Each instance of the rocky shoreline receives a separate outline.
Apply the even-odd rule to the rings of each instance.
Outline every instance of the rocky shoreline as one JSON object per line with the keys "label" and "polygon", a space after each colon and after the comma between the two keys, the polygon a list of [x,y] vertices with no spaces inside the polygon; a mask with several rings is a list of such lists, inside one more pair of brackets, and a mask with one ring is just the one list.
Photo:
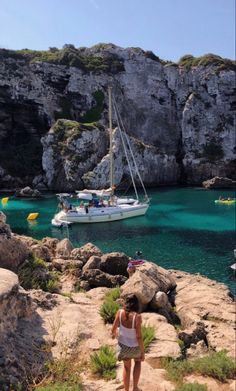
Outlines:
{"label": "rocky shoreline", "polygon": [[[121,286],[121,298],[130,292],[134,293],[138,296],[142,309],[143,322],[154,327],[157,336],[147,353],[140,385],[144,391],[173,391],[175,386],[166,376],[165,370],[161,366],[161,360],[166,357],[177,359],[203,356],[212,351],[227,350],[230,357],[235,357],[235,303],[226,286],[202,276],[174,270],[166,270],[151,262],[147,261],[137,269],[133,276],[129,278],[126,271],[129,257],[121,253],[104,254],[95,246],[89,243],[79,248],[74,248],[67,238],[61,241],[51,238],[45,238],[41,241],[12,233],[2,213],[0,219],[0,363],[1,374],[0,379],[1,390],[10,390],[10,384],[23,384],[24,390],[31,390],[33,381],[39,382],[43,375],[46,361],[60,358],[65,349],[68,357],[78,348],[82,365],[81,380],[85,391],[112,391],[121,385],[121,366],[118,367],[116,380],[107,382],[92,375],[88,363],[90,354],[98,350],[101,345],[106,344],[113,346],[115,342],[109,338],[110,325],[105,325],[99,313],[106,292],[112,287]],[[207,383],[209,391],[232,391],[235,386],[235,380],[230,379],[223,385],[211,378],[191,375],[188,381],[192,382]]]}

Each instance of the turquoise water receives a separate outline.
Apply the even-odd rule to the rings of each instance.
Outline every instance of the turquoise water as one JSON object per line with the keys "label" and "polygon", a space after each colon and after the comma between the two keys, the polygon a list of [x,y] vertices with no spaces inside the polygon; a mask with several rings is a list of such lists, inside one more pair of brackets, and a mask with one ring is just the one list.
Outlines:
{"label": "turquoise water", "polygon": [[[218,205],[213,202],[221,195],[225,197],[235,197],[234,191],[210,191],[200,188],[162,188],[149,191],[149,195],[152,199],[150,208],[145,216],[110,223],[90,224],[82,224],[74,225],[69,228],[58,229],[51,226],[50,221],[57,208],[57,200],[55,196],[48,194],[43,200],[18,200],[11,198],[7,205],[0,207],[7,216],[7,220],[14,232],[31,236],[38,239],[48,236],[60,238],[68,237],[75,246],[80,246],[88,242],[93,242],[105,252],[116,251],[122,251],[132,256],[136,250],[142,250],[144,257],[164,267],[178,269],[194,273],[198,273],[227,284],[231,290],[235,291],[235,282],[232,271],[229,267],[233,262],[233,250],[236,246],[235,233],[235,205]],[[39,217],[37,221],[29,223],[26,219],[29,212],[39,212]]]}

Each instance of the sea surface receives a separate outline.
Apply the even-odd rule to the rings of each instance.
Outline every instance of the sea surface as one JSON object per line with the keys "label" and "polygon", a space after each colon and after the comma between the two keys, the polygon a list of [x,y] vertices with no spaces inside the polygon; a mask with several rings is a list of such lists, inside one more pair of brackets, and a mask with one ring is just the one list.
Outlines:
{"label": "sea surface", "polygon": [[[148,192],[151,199],[151,205],[146,215],[116,222],[89,224],[76,224],[68,228],[59,229],[51,226],[51,219],[57,210],[58,201],[55,195],[46,193],[45,198],[38,200],[27,200],[10,198],[6,206],[0,204],[0,208],[7,216],[7,221],[10,225],[13,232],[30,236],[40,239],[46,236],[56,237],[60,239],[68,237],[75,246],[80,246],[88,242],[92,242],[104,252],[123,251],[132,257],[137,249],[143,252],[143,258],[150,260],[163,267],[177,269],[193,273],[199,273],[217,281],[225,283],[235,295],[236,282],[230,265],[235,262],[233,256],[233,250],[236,246],[235,231],[235,205],[217,205],[213,202],[221,195],[225,197],[235,197],[234,191],[224,190],[207,190],[200,188],[157,188]],[[37,221],[27,222],[27,215],[32,212],[40,212]],[[1,199],[5,194],[0,194]]]}

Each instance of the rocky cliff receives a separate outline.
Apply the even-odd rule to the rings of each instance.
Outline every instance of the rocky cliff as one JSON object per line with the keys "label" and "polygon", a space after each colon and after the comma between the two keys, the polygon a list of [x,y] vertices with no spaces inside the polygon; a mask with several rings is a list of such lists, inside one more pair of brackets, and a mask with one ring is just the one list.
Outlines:
{"label": "rocky cliff", "polygon": [[[60,50],[53,48],[47,52],[39,52],[27,50],[17,51],[0,49],[0,188],[32,183],[36,186],[57,190],[66,189],[72,190],[85,186],[105,186],[107,181],[108,162],[107,149],[108,145],[107,122],[107,86],[111,85],[126,129],[130,138],[142,174],[147,185],[172,184],[178,183],[199,184],[204,180],[217,175],[235,178],[235,139],[234,135],[235,119],[235,64],[218,56],[208,55],[198,58],[187,56],[183,57],[178,64],[164,62],[150,52],[146,52],[138,48],[122,49],[111,44],[105,45],[100,44],[89,49],[85,48],[76,49],[71,45]],[[120,147],[120,140],[117,136],[114,145],[116,165],[116,182],[119,183],[128,178],[126,163]]]}

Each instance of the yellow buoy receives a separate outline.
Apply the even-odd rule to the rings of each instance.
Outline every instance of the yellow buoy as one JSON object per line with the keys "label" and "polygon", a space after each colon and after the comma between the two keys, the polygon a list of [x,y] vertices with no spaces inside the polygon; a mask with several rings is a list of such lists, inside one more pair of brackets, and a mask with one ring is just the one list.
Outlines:
{"label": "yellow buoy", "polygon": [[2,198],[1,202],[3,203],[1,204],[5,204],[3,205],[7,204],[7,203],[9,199],[9,197],[4,197],[5,198]]}
{"label": "yellow buoy", "polygon": [[27,218],[27,220],[32,220],[30,221],[35,220],[36,220],[39,214],[40,213],[30,213]]}

